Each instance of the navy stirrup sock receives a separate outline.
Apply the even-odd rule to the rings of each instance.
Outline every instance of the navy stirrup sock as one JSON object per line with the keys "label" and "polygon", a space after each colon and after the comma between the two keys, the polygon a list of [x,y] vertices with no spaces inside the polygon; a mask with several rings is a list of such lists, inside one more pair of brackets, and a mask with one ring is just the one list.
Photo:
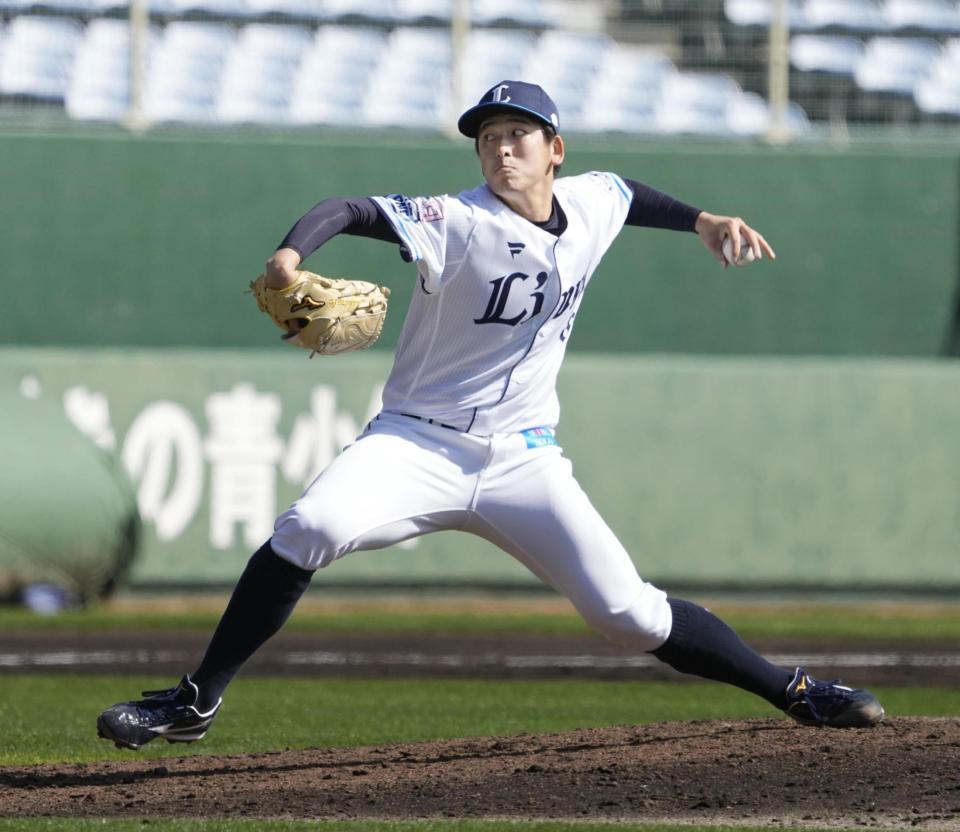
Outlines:
{"label": "navy stirrup sock", "polygon": [[214,706],[234,676],[253,653],[283,626],[310,582],[313,572],[302,569],[284,560],[274,553],[268,540],[250,559],[235,588],[231,598],[212,638],[202,662],[191,678],[200,690],[199,708],[203,712]]}
{"label": "navy stirrup sock", "polygon": [[772,664],[751,648],[726,624],[707,609],[685,600],[668,598],[673,614],[673,624],[668,640],[651,654],[680,672],[731,684],[760,696],[782,711],[786,706],[786,688],[793,676],[791,672]]}

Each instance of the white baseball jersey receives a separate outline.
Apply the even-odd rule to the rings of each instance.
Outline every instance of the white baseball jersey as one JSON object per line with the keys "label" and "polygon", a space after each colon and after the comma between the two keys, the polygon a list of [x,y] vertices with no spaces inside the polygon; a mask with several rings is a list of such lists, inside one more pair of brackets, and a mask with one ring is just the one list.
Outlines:
{"label": "white baseball jersey", "polygon": [[591,275],[623,225],[633,195],[621,179],[613,173],[591,173],[556,180],[553,191],[569,223],[559,238],[508,209],[485,185],[456,195],[412,198],[400,195],[374,198],[418,266],[419,279],[396,350],[395,364],[383,392],[385,411],[415,414],[480,436],[517,431],[537,426],[554,427],[560,417],[555,383],[577,310]]}
{"label": "white baseball jersey", "polygon": [[630,557],[576,481],[552,431],[560,414],[554,385],[583,292],[601,258],[625,222],[632,195],[621,179],[610,172],[557,179],[553,191],[568,223],[559,238],[517,215],[484,186],[453,196],[376,198],[420,272],[383,397],[384,409],[278,519],[270,545],[278,555],[308,570],[320,569],[353,552],[379,548],[439,530],[458,530],[483,537],[516,558],[539,578],[566,596],[590,624],[615,642],[649,651],[665,643],[673,621],[666,593],[641,579]]}

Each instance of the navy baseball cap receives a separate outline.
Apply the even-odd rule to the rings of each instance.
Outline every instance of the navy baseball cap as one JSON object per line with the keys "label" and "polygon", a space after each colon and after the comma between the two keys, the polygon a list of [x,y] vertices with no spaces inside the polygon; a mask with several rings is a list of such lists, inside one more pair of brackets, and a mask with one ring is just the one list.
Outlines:
{"label": "navy baseball cap", "polygon": [[500,113],[513,112],[531,117],[551,127],[555,132],[559,132],[559,119],[557,106],[546,92],[539,85],[518,81],[504,80],[486,92],[477,105],[465,111],[458,121],[458,129],[464,135],[470,138],[476,138],[482,122],[491,116]]}

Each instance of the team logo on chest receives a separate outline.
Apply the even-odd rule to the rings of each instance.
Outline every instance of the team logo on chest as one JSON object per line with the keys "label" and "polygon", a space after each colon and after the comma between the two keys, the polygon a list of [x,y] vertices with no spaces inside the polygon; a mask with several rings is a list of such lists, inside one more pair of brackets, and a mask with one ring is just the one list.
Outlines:
{"label": "team logo on chest", "polygon": [[[504,324],[510,326],[515,326],[538,315],[542,310],[545,296],[542,290],[548,279],[548,273],[544,271],[534,276],[521,272],[515,272],[490,281],[491,291],[485,311],[481,317],[473,319],[476,324]],[[512,316],[506,317],[508,302],[510,302]]]}

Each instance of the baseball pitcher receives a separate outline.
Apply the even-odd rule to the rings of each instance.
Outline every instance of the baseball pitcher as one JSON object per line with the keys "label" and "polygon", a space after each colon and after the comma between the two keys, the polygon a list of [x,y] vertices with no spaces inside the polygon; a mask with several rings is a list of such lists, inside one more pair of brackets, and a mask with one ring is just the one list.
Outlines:
{"label": "baseball pitcher", "polygon": [[200,666],[175,687],[110,707],[98,717],[99,735],[132,750],[158,737],[186,743],[203,737],[217,713],[228,684],[247,659],[282,626],[316,572],[340,558],[440,530],[457,530],[489,540],[571,601],[586,621],[614,642],[651,653],[679,671],[732,684],[759,695],[804,725],[865,728],[882,720],[884,709],[870,692],[812,678],[805,669],[776,667],[745,644],[725,623],[699,605],[669,596],[639,576],[632,560],[579,485],[555,435],[560,414],[556,380],[580,305],[601,258],[625,224],[693,233],[724,267],[776,256],[763,236],[739,218],[706,213],[613,171],[558,178],[565,151],[557,106],[540,86],[505,79],[458,119],[459,132],[474,141],[484,183],[457,195],[391,196],[325,199],[295,224],[252,286],[254,297],[292,344],[314,352],[335,353],[370,345],[380,333],[389,290],[363,281],[335,281],[299,269],[302,261],[337,234],[360,235],[396,245],[417,280],[377,417],[276,521],[274,534],[248,562]]}

